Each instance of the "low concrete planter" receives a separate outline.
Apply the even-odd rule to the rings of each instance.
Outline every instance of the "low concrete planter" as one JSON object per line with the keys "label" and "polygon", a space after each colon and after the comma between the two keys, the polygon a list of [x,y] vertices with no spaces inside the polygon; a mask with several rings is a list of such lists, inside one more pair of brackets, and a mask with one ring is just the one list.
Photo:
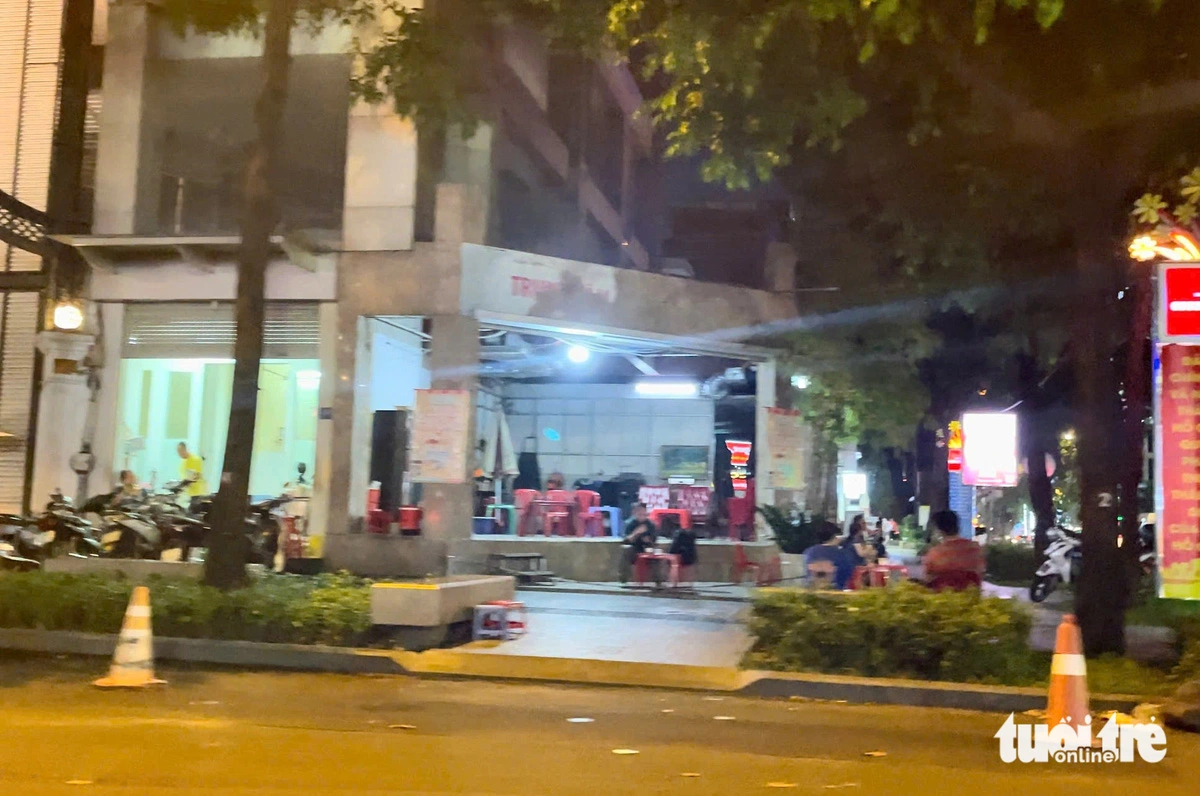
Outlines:
{"label": "low concrete planter", "polygon": [[85,558],[70,556],[47,559],[43,565],[43,571],[74,574],[102,573],[122,575],[130,580],[141,581],[151,576],[186,578],[198,580],[203,576],[204,564],[197,563],[89,557]]}
{"label": "low concrete planter", "polygon": [[444,627],[471,619],[475,605],[497,600],[513,600],[515,596],[515,578],[508,576],[468,576],[464,575],[430,579],[413,582],[388,582],[371,584],[371,614],[374,625],[414,627]]}

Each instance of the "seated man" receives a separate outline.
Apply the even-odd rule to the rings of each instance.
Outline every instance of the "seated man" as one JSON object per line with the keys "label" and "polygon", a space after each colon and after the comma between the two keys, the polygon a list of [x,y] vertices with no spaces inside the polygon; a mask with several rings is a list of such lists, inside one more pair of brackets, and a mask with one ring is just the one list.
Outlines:
{"label": "seated man", "polygon": [[954,511],[940,511],[933,517],[935,528],[944,536],[943,541],[931,548],[923,557],[924,581],[929,587],[936,590],[947,589],[962,590],[972,586],[977,587],[981,585],[986,563],[984,549],[972,540],[960,537],[959,518]]}
{"label": "seated man", "polygon": [[[633,505],[634,516],[627,522],[623,542],[625,548],[622,552],[619,577],[622,584],[628,583],[630,571],[636,563],[638,556],[654,546],[658,535],[657,529],[648,516],[646,504],[638,502]],[[656,582],[660,582],[657,565],[653,569]]]}
{"label": "seated man", "polygon": [[808,548],[805,553],[806,570],[828,569],[821,566],[813,567],[814,564],[833,564],[833,569],[832,587],[840,590],[845,588],[856,564],[851,552],[843,547],[839,539],[839,529],[834,523],[826,521],[820,524],[816,531],[817,544]]}

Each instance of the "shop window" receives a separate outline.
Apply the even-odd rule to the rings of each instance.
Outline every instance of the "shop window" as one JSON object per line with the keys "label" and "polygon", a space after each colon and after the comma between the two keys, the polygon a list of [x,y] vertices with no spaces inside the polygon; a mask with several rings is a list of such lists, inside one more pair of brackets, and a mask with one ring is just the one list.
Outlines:
{"label": "shop window", "polygon": [[317,434],[317,426],[319,407],[320,372],[316,370],[301,370],[296,372],[296,440],[315,442]]}
{"label": "shop window", "polygon": [[169,377],[165,436],[171,438],[186,439],[189,435],[190,429],[189,425],[191,405],[192,374],[187,372],[170,372]]}
{"label": "shop window", "polygon": [[[233,381],[232,360],[194,359],[127,358],[122,361],[121,421],[114,469],[132,469],[142,481],[159,485],[180,478],[180,460],[174,447],[182,440],[203,458],[206,481],[215,489],[223,464]],[[295,478],[299,462],[304,462],[311,472],[315,462],[319,380],[319,361],[315,359],[264,359],[259,372],[258,410],[251,467],[251,493],[262,496],[278,494],[285,483]]]}
{"label": "shop window", "polygon": [[150,410],[152,383],[152,378],[153,374],[148,370],[141,373],[141,387],[139,409],[139,418],[137,426],[137,437],[144,438],[149,434]]}

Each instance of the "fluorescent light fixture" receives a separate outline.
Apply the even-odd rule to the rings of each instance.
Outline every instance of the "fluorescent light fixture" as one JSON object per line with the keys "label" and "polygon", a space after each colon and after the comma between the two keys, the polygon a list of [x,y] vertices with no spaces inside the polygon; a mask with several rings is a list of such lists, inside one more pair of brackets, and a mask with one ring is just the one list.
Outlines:
{"label": "fluorescent light fixture", "polygon": [[301,370],[296,372],[296,380],[298,389],[313,390],[320,388],[321,374],[319,370]]}
{"label": "fluorescent light fixture", "polygon": [[647,380],[635,382],[635,392],[639,395],[647,397],[687,398],[697,396],[699,392],[699,386],[694,382]]}
{"label": "fluorescent light fixture", "polygon": [[559,330],[563,334],[571,335],[575,336],[596,337],[600,336],[600,334],[596,332],[584,329],[576,328],[563,328]]}
{"label": "fluorescent light fixture", "polygon": [[853,502],[859,502],[867,492],[867,477],[865,473],[853,472],[855,473],[843,473],[842,478],[843,494],[846,500]]}
{"label": "fluorescent light fixture", "polygon": [[805,390],[810,386],[811,382],[810,378],[804,374],[798,373],[791,376],[790,383],[792,387],[798,390]]}
{"label": "fluorescent light fixture", "polygon": [[569,360],[576,364],[581,364],[587,362],[590,357],[590,350],[583,346],[577,345],[572,345],[568,348],[567,355]]}

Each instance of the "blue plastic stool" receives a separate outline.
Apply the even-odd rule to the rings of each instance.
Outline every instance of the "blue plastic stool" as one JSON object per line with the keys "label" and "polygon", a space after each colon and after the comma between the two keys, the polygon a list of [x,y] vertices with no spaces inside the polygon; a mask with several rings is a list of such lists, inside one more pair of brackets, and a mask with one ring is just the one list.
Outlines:
{"label": "blue plastic stool", "polygon": [[[485,515],[495,518],[497,533],[503,528],[503,532],[512,535],[516,535],[517,531],[518,514],[515,506],[502,504],[500,505],[489,505],[485,507]],[[503,527],[501,524],[501,518],[504,518],[503,523]]]}
{"label": "blue plastic stool", "polygon": [[609,535],[618,537],[623,535],[623,528],[621,524],[621,513],[618,507],[605,506],[597,508],[597,511],[607,514],[609,518]]}
{"label": "blue plastic stool", "polygon": [[525,634],[528,626],[526,609],[524,603],[513,601],[496,601],[474,607],[473,638],[477,640],[489,639],[510,640]]}

